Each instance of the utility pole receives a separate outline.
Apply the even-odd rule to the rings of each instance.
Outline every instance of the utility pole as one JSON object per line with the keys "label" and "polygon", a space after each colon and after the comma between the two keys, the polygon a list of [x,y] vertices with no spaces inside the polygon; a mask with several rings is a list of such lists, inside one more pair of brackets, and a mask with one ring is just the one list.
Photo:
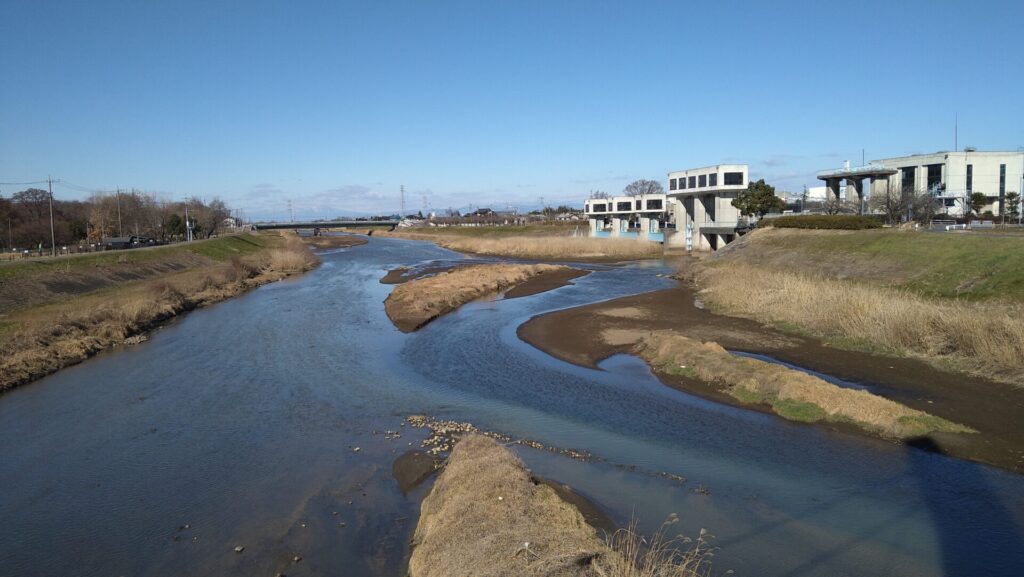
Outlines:
{"label": "utility pole", "polygon": [[56,256],[53,216],[53,200],[52,185],[53,179],[49,175],[47,181],[48,182],[49,200],[49,214],[50,218],[51,240],[51,255]]}
{"label": "utility pole", "polygon": [[120,202],[120,190],[118,187],[116,190],[116,199],[117,211],[118,217],[119,237],[123,237],[123,233],[121,217]]}
{"label": "utility pole", "polygon": [[288,201],[288,207],[290,218],[290,222],[294,222],[294,215],[292,201],[290,198]]}
{"label": "utility pole", "polygon": [[185,212],[185,217],[186,239],[187,242],[191,242],[192,238],[192,228],[188,213],[188,204],[187,199],[184,206]]}

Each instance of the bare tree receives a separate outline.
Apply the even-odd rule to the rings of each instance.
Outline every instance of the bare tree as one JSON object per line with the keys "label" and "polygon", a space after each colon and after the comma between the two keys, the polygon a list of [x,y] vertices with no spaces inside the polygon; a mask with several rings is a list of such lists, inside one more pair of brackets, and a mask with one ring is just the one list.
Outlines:
{"label": "bare tree", "polygon": [[591,191],[590,196],[591,199],[606,199],[610,198],[610,194],[603,191],[598,190],[594,191]]}
{"label": "bare tree", "polygon": [[871,198],[871,205],[873,209],[882,212],[889,224],[899,224],[905,219],[909,219],[914,201],[915,193],[911,188],[899,186],[893,188],[892,181],[888,181],[884,192],[873,194]]}
{"label": "bare tree", "polygon": [[627,196],[637,196],[651,194],[662,194],[664,190],[661,184],[657,181],[644,179],[639,179],[629,184],[623,189],[623,193]]}

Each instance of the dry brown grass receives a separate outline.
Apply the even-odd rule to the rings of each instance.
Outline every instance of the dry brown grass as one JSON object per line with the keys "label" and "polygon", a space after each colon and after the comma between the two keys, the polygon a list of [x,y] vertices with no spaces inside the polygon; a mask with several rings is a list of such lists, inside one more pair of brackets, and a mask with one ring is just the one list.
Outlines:
{"label": "dry brown grass", "polygon": [[393,236],[431,241],[453,251],[485,255],[505,256],[519,258],[563,260],[625,260],[655,258],[660,258],[663,253],[662,246],[658,243],[627,239],[545,236],[508,236],[496,238],[486,237],[471,237],[448,235],[442,233],[430,234],[420,234],[404,231],[389,234]]}
{"label": "dry brown grass", "polygon": [[711,561],[715,551],[710,545],[710,536],[702,528],[696,540],[680,535],[670,536],[669,530],[678,522],[678,517],[673,513],[669,518],[649,540],[638,532],[634,520],[628,528],[620,529],[605,539],[609,548],[619,554],[603,556],[595,564],[595,570],[601,577],[694,577],[710,575]]}
{"label": "dry brown grass", "polygon": [[0,392],[41,377],[83,360],[104,349],[121,344],[128,337],[146,332],[175,315],[229,298],[257,286],[309,268],[316,262],[302,242],[284,235],[276,248],[255,253],[247,258],[232,258],[227,262],[207,265],[159,279],[148,279],[80,296],[63,302],[26,309],[10,317],[15,329],[0,333]]}
{"label": "dry brown grass", "polygon": [[[562,500],[552,488],[531,478],[522,463],[510,452],[491,439],[480,435],[469,435],[458,442],[430,493],[424,500],[413,540],[409,571],[410,577],[491,576],[693,577],[705,574],[708,551],[702,534],[699,546],[690,549],[683,539],[665,539],[672,518],[653,539],[647,540],[637,533],[634,526],[617,532],[605,540],[600,538],[574,506]],[[687,547],[689,551],[680,551],[679,546]]]}
{"label": "dry brown grass", "polygon": [[460,267],[429,277],[413,280],[397,286],[385,301],[385,309],[389,317],[398,328],[406,332],[414,330],[443,314],[454,310],[463,304],[488,295],[494,294],[541,274],[569,269],[569,267],[541,264],[530,265],[520,264],[486,264]]}
{"label": "dry brown grass", "polygon": [[587,569],[593,557],[608,552],[606,547],[575,507],[561,500],[551,488],[542,484],[534,484],[518,459],[491,439],[472,434],[458,442],[429,495],[423,501],[420,518],[414,535],[409,570],[412,577],[445,577],[454,575],[503,576],[539,575],[550,576],[597,575]]}
{"label": "dry brown grass", "polygon": [[767,270],[750,264],[729,263],[702,268],[696,275],[702,299],[725,313],[747,317],[786,328],[794,326],[824,338],[833,339],[838,345],[891,354],[911,356],[978,375],[1020,385],[1024,382],[1024,309],[1020,305],[999,301],[975,302],[926,298],[912,292],[793,272]]}
{"label": "dry brown grass", "polygon": [[888,438],[902,439],[921,436],[933,431],[954,432],[974,432],[968,428],[908,407],[866,391],[840,387],[806,373],[768,362],[733,355],[716,343],[703,343],[671,331],[659,331],[646,334],[637,346],[638,353],[661,371],[716,384],[739,401],[752,404],[766,404],[779,415],[792,420],[811,422],[822,420],[853,423],[866,430]]}

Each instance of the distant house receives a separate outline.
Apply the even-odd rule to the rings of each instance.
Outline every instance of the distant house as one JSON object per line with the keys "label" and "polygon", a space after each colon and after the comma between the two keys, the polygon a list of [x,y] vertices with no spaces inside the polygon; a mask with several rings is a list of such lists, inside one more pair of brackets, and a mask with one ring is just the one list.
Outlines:
{"label": "distant house", "polygon": [[473,216],[489,216],[495,213],[491,208],[480,208],[470,214]]}

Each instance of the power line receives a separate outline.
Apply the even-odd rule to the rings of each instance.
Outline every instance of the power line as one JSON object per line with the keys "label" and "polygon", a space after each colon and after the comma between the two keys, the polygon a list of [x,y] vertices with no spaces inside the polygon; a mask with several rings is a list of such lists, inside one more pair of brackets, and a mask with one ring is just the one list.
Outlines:
{"label": "power line", "polygon": [[41,184],[45,184],[49,182],[48,180],[40,180],[42,181],[22,182],[0,182],[0,185],[26,185]]}

